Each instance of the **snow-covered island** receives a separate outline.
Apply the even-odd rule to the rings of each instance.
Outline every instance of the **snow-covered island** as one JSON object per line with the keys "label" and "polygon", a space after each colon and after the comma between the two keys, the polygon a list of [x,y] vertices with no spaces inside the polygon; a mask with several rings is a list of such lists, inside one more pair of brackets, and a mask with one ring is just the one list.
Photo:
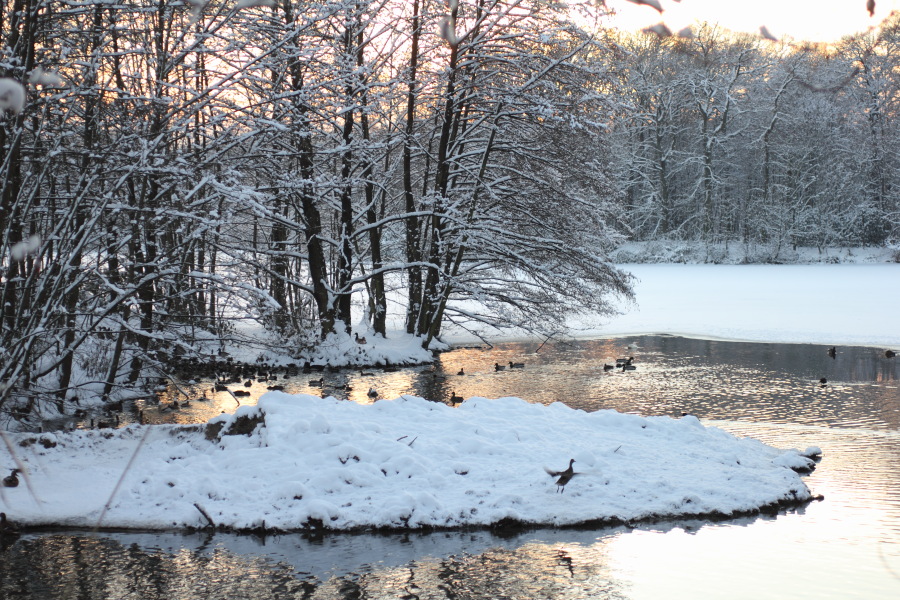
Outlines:
{"label": "snow-covered island", "polygon": [[[39,434],[7,434],[29,474],[18,487],[3,490],[3,506],[20,525],[167,529],[216,527],[269,530],[394,528],[448,528],[507,525],[565,525],[630,522],[686,516],[733,516],[796,505],[813,498],[797,471],[812,470],[817,448],[784,451],[701,424],[696,418],[644,417],[607,410],[588,413],[557,403],[545,407],[514,398],[471,398],[454,407],[411,396],[364,405],[330,398],[269,392],[254,406],[245,406],[202,427],[173,425]],[[564,471],[573,458],[575,476],[561,489],[548,471]]]}

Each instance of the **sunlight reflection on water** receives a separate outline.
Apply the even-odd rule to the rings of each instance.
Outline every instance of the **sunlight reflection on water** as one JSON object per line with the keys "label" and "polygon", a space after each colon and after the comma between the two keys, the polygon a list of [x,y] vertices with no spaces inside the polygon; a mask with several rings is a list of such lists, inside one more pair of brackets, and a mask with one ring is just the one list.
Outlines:
{"label": "sunlight reflection on water", "polygon": [[[507,344],[491,349],[462,349],[440,355],[434,365],[391,372],[373,370],[307,374],[277,381],[288,392],[325,393],[363,403],[373,402],[366,392],[373,387],[383,399],[410,393],[448,403],[450,395],[497,397],[512,395],[547,404],[559,400],[586,411],[607,408],[649,415],[696,414],[705,423],[782,448],[821,446],[825,458],[805,482],[825,499],[784,515],[715,522],[684,521],[587,531],[545,529],[501,537],[485,531],[387,535],[330,535],[319,539],[298,535],[268,537],[155,533],[91,534],[30,534],[4,550],[0,562],[0,598],[168,599],[219,598],[546,598],[683,599],[706,598],[868,598],[881,600],[900,596],[900,361],[885,359],[877,348],[840,348],[832,361],[823,346],[723,342],[658,336],[551,344]],[[187,409],[160,414],[153,403],[139,404],[149,421],[200,422],[237,406],[238,399],[218,391]],[[272,382],[230,385],[252,394],[239,402],[253,404]],[[636,371],[602,369],[624,356],[635,356]],[[187,387],[198,397],[212,382]],[[525,363],[525,369],[509,369],[509,361]],[[308,385],[322,376],[325,387]]]}

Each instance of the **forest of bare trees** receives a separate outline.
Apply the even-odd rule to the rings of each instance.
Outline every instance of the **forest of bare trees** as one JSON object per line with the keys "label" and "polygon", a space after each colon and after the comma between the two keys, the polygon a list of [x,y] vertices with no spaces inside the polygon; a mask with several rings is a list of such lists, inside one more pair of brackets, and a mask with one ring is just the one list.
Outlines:
{"label": "forest of bare trees", "polygon": [[0,0],[0,106],[0,255],[2,310],[0,325],[0,414],[23,420],[48,406],[63,411],[82,389],[107,399],[188,359],[210,360],[227,344],[240,343],[241,324],[256,323],[299,359],[321,339],[353,333],[353,307],[362,307],[372,334],[388,335],[387,314],[404,314],[405,330],[428,346],[449,322],[552,331],[571,312],[605,313],[613,297],[630,294],[629,278],[609,262],[609,253],[627,239],[745,244],[770,258],[791,245],[883,245],[896,242],[900,218],[894,180],[898,136],[895,128],[897,24],[830,48],[801,48],[738,36],[704,25],[690,38],[634,36],[576,26],[597,3],[538,0],[209,0]]}

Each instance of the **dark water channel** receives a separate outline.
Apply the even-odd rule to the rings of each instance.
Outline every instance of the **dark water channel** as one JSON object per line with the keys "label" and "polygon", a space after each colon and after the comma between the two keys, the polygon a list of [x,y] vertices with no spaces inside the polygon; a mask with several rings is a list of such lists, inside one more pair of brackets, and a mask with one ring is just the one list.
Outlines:
{"label": "dark water channel", "polygon": [[[812,490],[826,499],[785,514],[721,522],[693,521],[665,522],[633,529],[567,530],[542,529],[505,537],[482,531],[403,535],[251,536],[193,534],[58,532],[30,533],[0,548],[0,599],[142,599],[421,598],[476,599],[841,598],[894,599],[900,597],[900,358],[886,359],[882,349],[840,346],[832,360],[824,346],[722,342],[659,336],[553,344],[507,344],[491,349],[461,349],[441,355],[434,366],[396,371],[353,371],[305,375],[277,382],[289,392],[324,393],[368,403],[370,387],[386,398],[408,393],[446,401],[451,396],[519,396],[534,402],[562,401],[585,410],[608,408],[643,414],[695,414],[705,423],[781,447],[821,446],[825,455],[817,470],[805,479]],[[135,406],[150,421],[196,422],[237,406],[234,396],[218,391],[184,409],[162,412],[153,404]],[[602,365],[633,355],[635,371],[604,371]],[[241,403],[253,402],[272,382],[252,383]],[[195,397],[210,385],[202,383],[183,388]],[[509,361],[525,363],[524,369],[508,369]],[[308,385],[321,375],[324,387]],[[495,362],[508,367],[496,372]]]}

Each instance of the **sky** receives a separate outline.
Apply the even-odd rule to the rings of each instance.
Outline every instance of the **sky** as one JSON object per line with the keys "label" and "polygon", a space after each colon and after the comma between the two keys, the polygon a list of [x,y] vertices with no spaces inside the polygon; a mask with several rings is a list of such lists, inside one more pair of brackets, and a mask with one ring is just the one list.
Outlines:
{"label": "sky", "polygon": [[607,5],[619,13],[614,22],[625,29],[636,30],[664,21],[673,32],[698,21],[716,22],[732,30],[756,33],[763,24],[776,37],[789,36],[794,39],[818,42],[830,42],[877,25],[893,11],[900,9],[900,0],[876,0],[875,15],[870,17],[866,7],[866,0],[753,0],[740,2],[724,0],[659,0],[664,10],[662,15],[649,6],[635,4],[627,0],[607,0]]}

